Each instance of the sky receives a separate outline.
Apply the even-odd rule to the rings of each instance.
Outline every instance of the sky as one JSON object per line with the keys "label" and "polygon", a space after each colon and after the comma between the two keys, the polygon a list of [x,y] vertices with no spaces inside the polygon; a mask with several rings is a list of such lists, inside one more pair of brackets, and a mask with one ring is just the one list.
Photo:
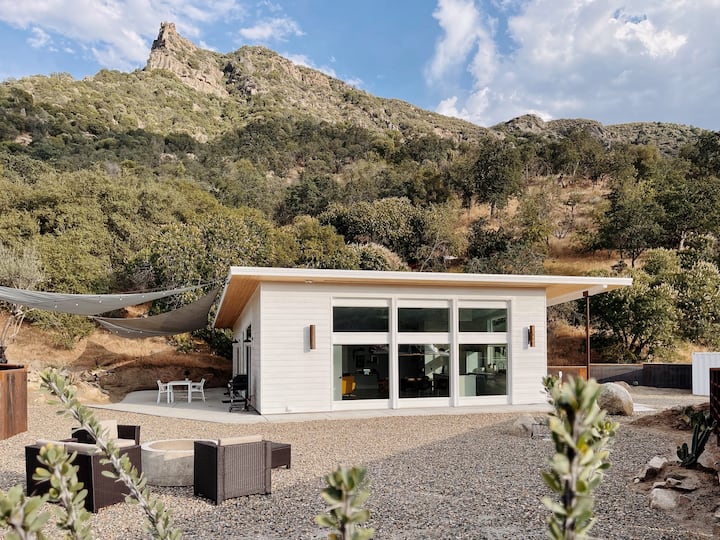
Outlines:
{"label": "sky", "polygon": [[611,124],[641,121],[685,124],[720,131],[720,45],[720,0],[134,0],[0,0],[0,80],[65,71],[80,79],[105,68],[129,71],[143,68],[162,21],[174,22],[180,34],[199,46],[225,54],[246,45],[264,45],[295,62],[319,70],[379,97],[400,99],[429,110],[490,126],[531,112],[546,120],[565,118],[585,118]]}

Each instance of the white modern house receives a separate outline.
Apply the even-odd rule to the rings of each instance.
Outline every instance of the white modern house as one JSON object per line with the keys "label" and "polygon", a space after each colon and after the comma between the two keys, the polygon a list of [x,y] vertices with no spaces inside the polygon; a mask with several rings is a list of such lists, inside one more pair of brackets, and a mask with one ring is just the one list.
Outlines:
{"label": "white modern house", "polygon": [[261,414],[443,406],[454,407],[488,404],[528,404],[545,402],[541,380],[547,373],[546,307],[631,285],[631,278],[395,272],[243,267],[231,267],[214,323],[215,328],[231,328],[234,336],[233,373],[248,373],[251,404]]}

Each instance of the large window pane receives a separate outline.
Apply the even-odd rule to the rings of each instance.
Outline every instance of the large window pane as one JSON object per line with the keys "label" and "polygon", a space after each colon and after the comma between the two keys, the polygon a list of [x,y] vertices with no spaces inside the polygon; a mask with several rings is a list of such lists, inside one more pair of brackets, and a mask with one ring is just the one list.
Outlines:
{"label": "large window pane", "polygon": [[507,332],[507,309],[477,308],[459,308],[459,330],[462,332]]}
{"label": "large window pane", "polygon": [[388,399],[388,345],[334,345],[334,392],[335,400]]}
{"label": "large window pane", "polygon": [[449,332],[449,310],[446,308],[398,308],[398,330],[401,332]]}
{"label": "large window pane", "polygon": [[385,307],[345,307],[335,306],[333,309],[333,332],[389,332],[389,308]]}
{"label": "large window pane", "polygon": [[460,344],[459,350],[460,396],[507,395],[507,344]]}
{"label": "large window pane", "polygon": [[399,397],[404,398],[430,397],[434,396],[449,397],[449,353],[447,344],[419,344],[417,345],[399,345],[398,371],[399,375]]}

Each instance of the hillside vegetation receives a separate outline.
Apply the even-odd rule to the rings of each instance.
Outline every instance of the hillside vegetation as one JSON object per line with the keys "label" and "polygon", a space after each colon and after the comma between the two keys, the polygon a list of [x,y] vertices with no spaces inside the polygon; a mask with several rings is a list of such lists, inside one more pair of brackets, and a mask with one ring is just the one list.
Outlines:
{"label": "hillside vegetation", "polygon": [[[128,73],[107,70],[80,81],[62,73],[0,83],[0,231],[5,269],[0,269],[0,284],[74,293],[138,290],[223,280],[229,265],[292,266],[397,270],[538,273],[632,272],[640,286],[597,302],[597,328],[608,355],[633,360],[656,357],[680,339],[703,345],[714,344],[720,318],[706,296],[717,294],[717,236],[720,225],[720,135],[688,126],[655,123],[606,126],[591,120],[544,120],[526,115],[489,129],[420,109],[403,101],[378,98],[314,70],[299,66],[265,48],[247,47],[225,54],[198,49],[167,24],[162,25],[145,70]],[[85,319],[30,313],[31,321],[58,334],[67,346],[93,329]],[[581,312],[569,305],[552,313],[552,320],[581,323]],[[626,316],[620,327],[602,312],[618,314],[624,309],[637,312],[636,320]],[[223,339],[207,330],[200,334],[216,345]],[[679,317],[696,322],[676,329]],[[28,268],[38,276],[27,283]]]}

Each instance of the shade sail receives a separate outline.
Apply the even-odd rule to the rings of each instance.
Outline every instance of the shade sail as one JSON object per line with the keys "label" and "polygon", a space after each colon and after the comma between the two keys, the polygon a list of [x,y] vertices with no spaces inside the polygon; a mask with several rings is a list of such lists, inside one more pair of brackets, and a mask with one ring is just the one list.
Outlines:
{"label": "shade sail", "polygon": [[69,294],[24,290],[0,286],[0,301],[48,311],[90,316],[109,312],[115,310],[144,303],[193,290],[201,286],[186,287],[179,289],[153,292],[122,294]]}
{"label": "shade sail", "polygon": [[181,334],[207,326],[209,311],[218,293],[219,288],[215,288],[197,301],[175,310],[158,315],[142,318],[127,319],[123,318],[91,317],[101,325],[113,333],[128,338],[143,338]]}

